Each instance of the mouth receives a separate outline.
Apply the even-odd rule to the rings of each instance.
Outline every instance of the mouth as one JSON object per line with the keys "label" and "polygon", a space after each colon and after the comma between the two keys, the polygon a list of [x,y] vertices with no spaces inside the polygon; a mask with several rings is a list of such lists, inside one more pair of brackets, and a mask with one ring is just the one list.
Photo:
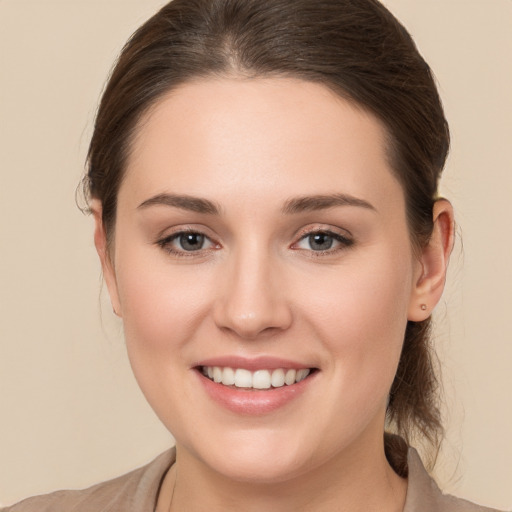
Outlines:
{"label": "mouth", "polygon": [[202,375],[214,383],[234,389],[245,390],[268,390],[281,388],[300,383],[317,371],[317,368],[295,368],[259,369],[253,371],[243,368],[239,368],[215,366],[200,366],[196,368]]}
{"label": "mouth", "polygon": [[283,410],[289,411],[293,404],[305,403],[299,397],[306,396],[308,400],[314,400],[316,386],[314,382],[319,382],[320,369],[298,361],[265,355],[250,358],[233,355],[224,355],[196,362],[191,368],[197,376],[202,388],[213,404],[219,405],[223,408],[240,416],[260,416]]}

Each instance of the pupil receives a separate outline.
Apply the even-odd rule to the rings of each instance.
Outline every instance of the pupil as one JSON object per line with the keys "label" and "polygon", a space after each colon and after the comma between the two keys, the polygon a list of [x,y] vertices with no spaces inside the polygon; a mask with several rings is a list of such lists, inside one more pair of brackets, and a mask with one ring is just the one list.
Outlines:
{"label": "pupil", "polygon": [[318,233],[310,236],[310,245],[313,250],[327,250],[331,248],[333,244],[333,240],[331,236],[327,234],[323,233]]}
{"label": "pupil", "polygon": [[180,235],[180,244],[183,249],[189,251],[199,250],[202,248],[204,241],[204,235],[196,233],[188,233]]}

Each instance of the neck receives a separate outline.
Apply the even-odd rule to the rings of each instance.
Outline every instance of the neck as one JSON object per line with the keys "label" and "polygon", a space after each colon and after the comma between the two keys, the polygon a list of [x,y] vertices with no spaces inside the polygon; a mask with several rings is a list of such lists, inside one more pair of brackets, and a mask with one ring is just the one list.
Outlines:
{"label": "neck", "polygon": [[381,437],[370,445],[367,440],[330,459],[320,466],[278,483],[257,483],[236,481],[216,472],[178,445],[176,463],[166,477],[162,489],[157,512],[186,510],[190,512],[204,511],[215,512],[237,510],[255,512],[266,508],[276,512],[326,512],[330,511],[351,512],[402,512],[408,483],[395,473],[386,460],[383,441]]}

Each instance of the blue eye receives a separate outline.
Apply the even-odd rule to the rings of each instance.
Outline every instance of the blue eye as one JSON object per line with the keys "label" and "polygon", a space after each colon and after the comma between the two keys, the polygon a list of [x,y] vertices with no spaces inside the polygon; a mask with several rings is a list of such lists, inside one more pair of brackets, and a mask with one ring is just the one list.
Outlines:
{"label": "blue eye", "polygon": [[339,234],[328,231],[316,231],[303,236],[296,245],[296,248],[317,252],[335,252],[340,249],[348,247],[353,244],[353,240],[347,238]]}
{"label": "blue eye", "polygon": [[333,237],[326,233],[316,233],[308,236],[307,239],[309,245],[312,250],[318,251],[322,251],[331,249],[335,241]]}
{"label": "blue eye", "polygon": [[178,232],[159,241],[157,244],[170,253],[176,255],[185,255],[188,253],[198,252],[203,250],[212,248],[214,244],[207,236],[199,232],[189,231],[181,231],[183,232]]}
{"label": "blue eye", "polygon": [[182,233],[177,236],[175,240],[179,244],[180,248],[186,251],[195,251],[203,249],[205,243],[206,237],[199,233]]}

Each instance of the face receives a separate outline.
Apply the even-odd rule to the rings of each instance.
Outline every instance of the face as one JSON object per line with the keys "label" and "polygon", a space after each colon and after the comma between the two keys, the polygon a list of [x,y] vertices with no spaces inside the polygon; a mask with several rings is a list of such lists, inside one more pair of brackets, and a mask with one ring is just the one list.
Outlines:
{"label": "face", "polygon": [[406,221],[404,196],[386,158],[384,129],[377,119],[318,85],[290,79],[225,79],[190,82],[163,98],[141,122],[119,193],[114,247],[105,271],[114,306],[123,319],[128,353],[136,377],[148,401],[176,439],[179,454],[227,477],[260,482],[283,480],[381,446],[387,397],[397,366],[410,309],[417,308],[416,285],[422,267],[414,257]]}

